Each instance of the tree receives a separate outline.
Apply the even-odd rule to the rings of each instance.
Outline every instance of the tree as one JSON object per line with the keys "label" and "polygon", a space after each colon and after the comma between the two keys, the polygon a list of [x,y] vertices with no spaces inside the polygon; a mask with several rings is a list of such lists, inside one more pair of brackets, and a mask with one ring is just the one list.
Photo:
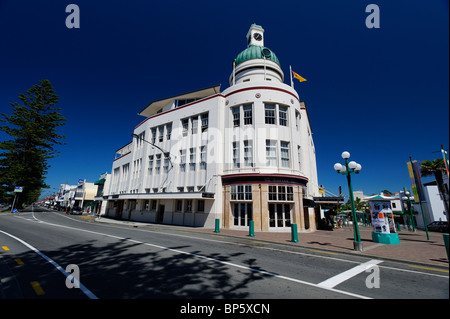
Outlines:
{"label": "tree", "polygon": [[45,182],[45,176],[49,167],[48,160],[56,156],[60,153],[54,146],[63,144],[60,140],[66,137],[57,133],[57,128],[65,124],[66,119],[59,113],[60,109],[55,107],[59,99],[49,80],[41,80],[38,85],[34,85],[24,94],[19,94],[18,98],[20,102],[10,103],[12,110],[11,116],[1,112],[0,122],[5,125],[0,126],[0,130],[10,136],[10,140],[0,141],[0,197],[7,197],[7,193],[13,191],[15,186],[23,186],[23,193],[18,196],[17,208],[24,202],[29,203],[37,200],[40,194],[41,189],[50,187]]}
{"label": "tree", "polygon": [[436,159],[432,161],[430,160],[426,160],[420,163],[421,169],[421,175],[424,177],[434,175],[438,188],[439,192],[443,199],[445,209],[448,215],[449,211],[448,192],[445,191],[443,180],[442,173],[446,171],[445,165],[443,159]]}

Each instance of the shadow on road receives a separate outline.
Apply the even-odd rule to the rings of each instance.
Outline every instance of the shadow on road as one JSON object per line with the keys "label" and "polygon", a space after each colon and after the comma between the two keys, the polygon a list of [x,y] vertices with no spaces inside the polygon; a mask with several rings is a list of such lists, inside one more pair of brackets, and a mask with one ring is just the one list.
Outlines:
{"label": "shadow on road", "polygon": [[[171,298],[240,299],[248,297],[249,293],[248,286],[252,283],[268,276],[263,274],[242,269],[235,269],[218,262],[171,251],[167,249],[159,249],[147,246],[141,243],[134,243],[124,239],[106,244],[95,240],[80,244],[73,244],[54,251],[41,251],[64,268],[71,264],[76,264],[80,270],[80,282],[101,299],[108,298],[120,299],[135,298]],[[65,282],[66,278],[60,273],[60,282],[55,282],[54,276],[41,276],[40,283],[47,293],[43,298],[67,298]],[[39,266],[46,262],[34,252],[28,252],[17,256],[30,265]],[[230,261],[230,256],[218,253],[205,256],[222,262]],[[250,267],[259,269],[254,259],[249,259],[245,262]],[[172,249],[182,249],[187,252],[190,246],[182,245],[168,248]],[[198,251],[189,251],[193,254],[202,254]]]}

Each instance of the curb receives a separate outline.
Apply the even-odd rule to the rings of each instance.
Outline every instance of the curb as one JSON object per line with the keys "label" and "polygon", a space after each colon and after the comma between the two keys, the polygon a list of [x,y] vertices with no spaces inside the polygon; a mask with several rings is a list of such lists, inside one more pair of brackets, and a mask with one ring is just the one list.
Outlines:
{"label": "curb", "polygon": [[[357,256],[378,258],[383,260],[401,263],[404,264],[414,264],[421,265],[429,267],[439,268],[439,270],[448,270],[448,266],[440,265],[419,261],[415,261],[382,256],[376,255],[370,255],[364,254],[364,249],[362,252],[350,251],[346,251],[336,250],[319,247],[304,246],[300,243],[293,243],[273,241],[262,239],[258,239],[257,237],[241,236],[220,233],[220,236],[243,239],[253,241],[258,241],[263,243],[267,243],[280,245],[288,247],[295,247],[305,249],[310,249],[333,253],[343,254],[353,256]],[[94,221],[101,223],[106,223],[110,225],[122,225],[134,227],[146,227],[161,224],[156,224],[141,222],[128,221],[124,221],[112,219],[105,217],[99,218],[101,219],[95,218]],[[180,229],[186,229],[195,232],[209,234],[215,234],[213,229],[211,229],[211,232],[200,231],[196,231],[195,228],[177,225],[170,225],[162,224],[165,226],[171,226],[176,227]],[[108,221],[113,220],[113,223]]]}

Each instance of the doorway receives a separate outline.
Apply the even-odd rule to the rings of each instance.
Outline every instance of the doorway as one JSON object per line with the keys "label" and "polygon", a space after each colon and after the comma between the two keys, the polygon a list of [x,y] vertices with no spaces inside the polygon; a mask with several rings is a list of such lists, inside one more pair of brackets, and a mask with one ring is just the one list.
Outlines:
{"label": "doorway", "polygon": [[158,223],[163,223],[164,217],[165,205],[159,205],[156,221]]}

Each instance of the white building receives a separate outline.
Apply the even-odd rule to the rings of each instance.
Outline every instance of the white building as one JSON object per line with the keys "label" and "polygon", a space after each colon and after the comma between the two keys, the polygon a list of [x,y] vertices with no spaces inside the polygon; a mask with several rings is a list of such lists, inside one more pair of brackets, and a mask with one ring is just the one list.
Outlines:
{"label": "white building", "polygon": [[248,47],[234,59],[229,88],[220,93],[220,86],[215,86],[154,101],[138,113],[146,118],[134,128],[132,141],[118,150],[112,168],[110,192],[108,196],[107,215],[115,218],[214,228],[215,219],[220,219],[221,228],[247,228],[250,220],[254,221],[255,231],[289,231],[291,223],[296,223],[299,230],[316,230],[316,222],[312,198],[319,195],[314,145],[306,107],[293,87],[284,83],[284,74],[275,53],[264,45],[264,30],[259,25],[252,25],[247,35]]}

